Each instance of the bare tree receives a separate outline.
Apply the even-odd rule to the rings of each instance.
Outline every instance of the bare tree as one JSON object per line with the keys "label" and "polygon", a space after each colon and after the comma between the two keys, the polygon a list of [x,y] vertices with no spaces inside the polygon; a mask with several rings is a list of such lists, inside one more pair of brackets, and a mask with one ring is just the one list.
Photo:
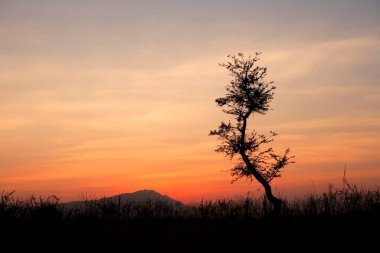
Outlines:
{"label": "bare tree", "polygon": [[228,69],[232,79],[226,87],[226,93],[224,97],[215,100],[218,106],[222,107],[223,112],[232,116],[233,122],[229,121],[228,123],[222,122],[217,130],[210,131],[210,135],[216,135],[221,143],[215,151],[223,153],[231,159],[237,156],[237,163],[231,170],[231,174],[234,178],[233,182],[241,178],[245,178],[251,180],[255,179],[264,187],[267,199],[272,203],[274,212],[278,213],[281,211],[282,201],[273,195],[270,183],[274,178],[279,177],[282,169],[287,165],[292,162],[289,153],[289,147],[282,156],[275,153],[272,147],[267,147],[266,144],[271,143],[277,134],[271,130],[269,137],[258,133],[254,130],[250,131],[247,127],[249,118],[257,114],[265,115],[268,111],[270,107],[269,105],[273,98],[275,86],[273,86],[273,82],[266,82],[265,79],[267,72],[267,68],[257,66],[259,53],[256,53],[254,57],[250,56],[246,59],[242,53],[236,54],[228,55],[228,61],[219,65]]}

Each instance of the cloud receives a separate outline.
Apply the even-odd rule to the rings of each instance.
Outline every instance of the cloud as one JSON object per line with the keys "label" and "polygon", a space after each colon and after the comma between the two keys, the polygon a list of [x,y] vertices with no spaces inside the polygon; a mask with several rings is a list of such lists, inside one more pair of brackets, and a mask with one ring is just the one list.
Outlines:
{"label": "cloud", "polygon": [[[262,117],[255,117],[248,126],[263,132],[274,130],[280,133],[276,148],[292,147],[298,162],[291,168],[298,173],[305,170],[309,176],[327,170],[340,171],[340,164],[353,160],[357,167],[375,171],[379,164],[377,148],[380,125],[378,112],[380,87],[377,74],[380,63],[380,42],[377,13],[370,3],[351,2],[342,6],[340,1],[324,5],[302,1],[217,3],[212,2],[155,3],[157,8],[146,9],[141,3],[114,3],[105,9],[102,2],[79,3],[74,13],[72,3],[38,5],[27,2],[2,2],[0,33],[0,173],[4,180],[21,187],[29,176],[31,188],[45,179],[44,189],[52,189],[59,180],[66,188],[70,181],[85,188],[79,181],[94,176],[88,187],[94,190],[96,183],[113,189],[116,181],[121,190],[123,185],[144,186],[144,177],[148,179],[150,185],[164,188],[174,177],[179,179],[171,184],[180,187],[182,180],[190,185],[202,181],[201,186],[211,192],[232,190],[222,185],[229,181],[229,175],[218,177],[220,171],[229,167],[229,162],[213,152],[216,141],[208,136],[209,131],[228,118],[215,106],[214,99],[225,94],[224,87],[229,81],[228,73],[217,65],[225,60],[227,54],[241,51],[246,53],[263,52],[260,64],[269,68],[268,80],[274,80],[277,87],[272,111]],[[109,179],[102,183],[102,175]],[[208,187],[207,182],[217,188]]]}

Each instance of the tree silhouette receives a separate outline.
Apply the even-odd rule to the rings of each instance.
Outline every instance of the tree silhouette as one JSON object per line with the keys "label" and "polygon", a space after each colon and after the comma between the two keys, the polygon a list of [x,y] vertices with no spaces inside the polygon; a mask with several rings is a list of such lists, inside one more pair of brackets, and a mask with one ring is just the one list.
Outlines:
{"label": "tree silhouette", "polygon": [[266,115],[270,107],[269,105],[273,98],[275,86],[273,86],[273,82],[266,82],[265,79],[267,72],[267,68],[257,66],[258,57],[260,53],[256,53],[254,57],[250,56],[246,59],[242,53],[227,55],[229,60],[225,63],[219,65],[225,67],[233,78],[226,87],[226,95],[215,100],[218,106],[222,107],[223,112],[233,117],[233,122],[229,121],[228,123],[222,122],[217,130],[210,131],[210,135],[216,135],[221,143],[215,151],[223,153],[232,160],[237,155],[238,156],[236,165],[231,170],[231,174],[234,178],[233,182],[241,178],[245,178],[251,180],[256,179],[264,187],[267,199],[272,203],[274,212],[277,213],[281,212],[282,201],[273,195],[270,183],[274,178],[279,177],[282,169],[287,165],[292,162],[289,153],[289,147],[282,156],[275,153],[272,147],[267,147],[266,144],[271,143],[277,134],[271,130],[269,136],[258,134],[255,130],[251,131],[247,128],[248,120],[256,114]]}

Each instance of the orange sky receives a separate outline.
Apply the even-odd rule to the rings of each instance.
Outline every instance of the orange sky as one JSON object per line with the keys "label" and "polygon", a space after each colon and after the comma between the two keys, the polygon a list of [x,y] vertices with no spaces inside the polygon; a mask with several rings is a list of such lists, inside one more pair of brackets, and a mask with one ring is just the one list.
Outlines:
{"label": "orange sky", "polygon": [[296,162],[284,170],[283,177],[274,181],[275,191],[283,196],[293,196],[326,189],[329,183],[340,186],[345,164],[349,165],[347,175],[350,180],[370,186],[380,186],[380,83],[377,75],[380,64],[380,5],[374,1],[335,1],[323,4],[315,1],[234,1],[159,1],[0,1],[0,190],[16,190],[21,197],[33,193],[44,195],[57,194],[65,201],[79,199],[83,196],[101,196],[146,189],[152,189],[184,201],[230,197],[251,192],[260,194],[258,183],[249,184],[243,181],[232,184],[230,175],[226,171],[232,163],[214,151],[218,141],[207,134],[227,117],[216,107],[214,99],[224,95],[224,86],[229,80],[228,73],[217,65],[225,60],[227,54],[241,51],[247,53],[262,52],[260,64],[268,67],[268,81],[274,81],[277,87],[271,111],[265,116],[258,116],[250,122],[250,126],[265,134],[272,129],[280,134],[273,145],[279,152],[290,146]]}

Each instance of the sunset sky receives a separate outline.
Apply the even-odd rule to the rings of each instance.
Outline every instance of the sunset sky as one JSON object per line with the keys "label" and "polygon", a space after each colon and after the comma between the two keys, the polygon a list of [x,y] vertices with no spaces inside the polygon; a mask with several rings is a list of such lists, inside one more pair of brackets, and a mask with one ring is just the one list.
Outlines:
{"label": "sunset sky", "polygon": [[229,120],[214,103],[215,98],[223,96],[230,78],[226,70],[218,66],[229,53],[242,52],[248,54],[262,51],[260,65],[268,67],[268,81],[274,81],[277,87],[271,110],[266,116],[257,116],[249,122],[249,127],[265,134],[274,129],[279,135],[273,145],[281,153],[289,146],[296,162],[285,169],[282,178],[273,180],[275,192],[283,196],[294,196],[326,189],[329,183],[340,186],[346,163],[348,180],[370,186],[380,186],[380,35],[380,2],[376,0],[289,1],[207,0],[191,1],[157,0],[153,1],[45,0],[0,0],[0,190],[15,190],[21,197],[33,193],[44,196],[56,194],[64,201],[79,199],[84,195],[100,197],[143,189],[152,189],[186,202],[234,196],[247,193],[262,194],[258,184],[242,181],[232,184],[230,174],[226,171],[234,163],[214,151],[218,143],[215,137],[208,136],[209,131],[216,128],[221,120]]}

